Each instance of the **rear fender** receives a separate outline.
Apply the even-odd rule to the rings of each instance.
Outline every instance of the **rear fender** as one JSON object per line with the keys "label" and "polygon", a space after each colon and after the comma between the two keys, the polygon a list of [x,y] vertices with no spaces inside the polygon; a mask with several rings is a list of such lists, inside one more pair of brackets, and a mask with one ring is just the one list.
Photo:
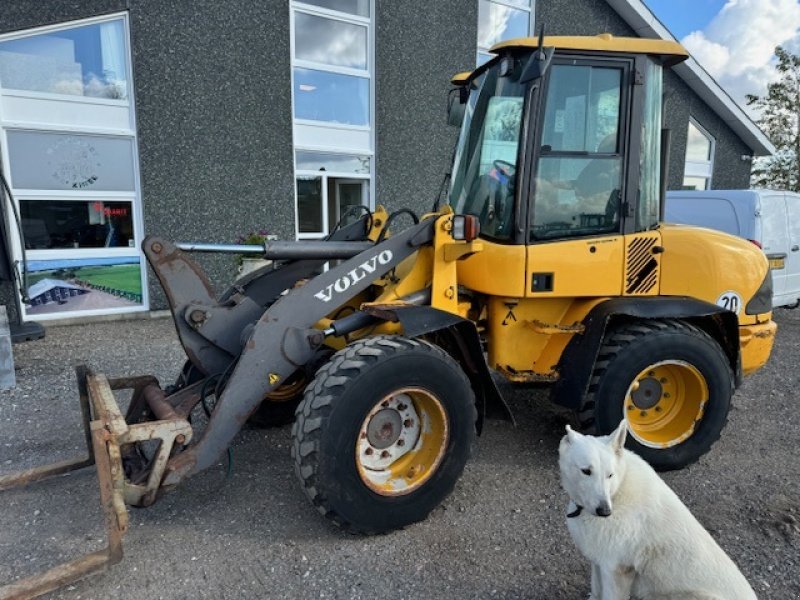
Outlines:
{"label": "rear fender", "polygon": [[584,333],[575,335],[564,350],[558,366],[559,379],[552,388],[552,401],[571,410],[579,410],[585,401],[595,362],[607,330],[613,325],[625,320],[652,319],[679,319],[688,322],[705,331],[717,341],[729,359],[737,387],[741,384],[742,373],[739,341],[738,320],[734,313],[714,304],[688,297],[643,297],[639,298],[613,298],[594,307],[583,321],[585,328]]}
{"label": "rear fender", "polygon": [[495,417],[514,422],[513,416],[509,407],[498,388],[487,364],[478,332],[474,323],[457,315],[428,306],[399,306],[388,311],[397,318],[403,328],[404,335],[411,338],[424,337],[440,346],[459,362],[469,378],[475,394],[478,419],[476,426],[478,433],[481,433],[484,421],[487,416]]}

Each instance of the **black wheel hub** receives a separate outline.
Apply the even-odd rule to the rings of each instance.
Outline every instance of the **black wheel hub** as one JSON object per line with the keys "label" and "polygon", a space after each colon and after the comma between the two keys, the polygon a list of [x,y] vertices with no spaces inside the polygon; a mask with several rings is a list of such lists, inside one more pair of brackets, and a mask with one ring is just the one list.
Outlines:
{"label": "black wheel hub", "polygon": [[649,377],[639,381],[639,386],[631,395],[634,405],[641,410],[647,410],[655,406],[661,399],[663,392],[661,384],[656,378]]}

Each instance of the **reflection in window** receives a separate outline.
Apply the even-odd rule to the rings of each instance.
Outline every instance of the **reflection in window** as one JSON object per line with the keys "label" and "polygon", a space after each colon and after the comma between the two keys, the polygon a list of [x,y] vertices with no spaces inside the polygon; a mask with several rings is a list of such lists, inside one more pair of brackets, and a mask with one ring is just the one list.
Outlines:
{"label": "reflection in window", "polygon": [[530,31],[530,11],[522,10],[488,0],[479,0],[478,13],[478,46],[484,48],[489,48],[499,41],[528,36]]}
{"label": "reflection in window", "polygon": [[123,24],[122,19],[109,22],[70,28],[7,41],[0,43],[0,84],[3,88],[39,92],[127,100],[127,70]]}
{"label": "reflection in window", "polygon": [[689,161],[709,161],[711,158],[711,152],[712,146],[711,139],[702,132],[694,123],[690,122],[688,129],[687,146],[686,159]]}
{"label": "reflection in window", "polygon": [[327,171],[345,173],[366,174],[370,174],[370,156],[364,156],[350,155],[298,150],[296,153],[296,170]]}
{"label": "reflection in window", "polygon": [[300,12],[295,12],[295,32],[296,58],[315,62],[367,70],[367,27]]}
{"label": "reflection in window", "polygon": [[532,239],[541,240],[569,236],[593,234],[616,231],[619,226],[619,217],[621,182],[621,158],[611,157],[585,158],[543,156],[540,160],[536,183],[536,195]]}
{"label": "reflection in window", "polygon": [[364,126],[369,124],[369,80],[365,78],[309,69],[294,68],[294,90],[295,118]]}
{"label": "reflection in window", "polygon": [[562,65],[555,65],[552,69],[542,143],[552,151],[577,151],[607,153],[616,153],[618,149],[618,127],[619,123],[622,73],[621,69]]}
{"label": "reflection in window", "polygon": [[26,248],[33,249],[101,248],[124,247],[134,247],[134,239],[132,202],[20,200],[20,212]]}
{"label": "reflection in window", "polygon": [[356,15],[366,17],[370,17],[369,4],[369,0],[302,0],[306,4],[315,5],[327,9],[350,13]]}
{"label": "reflection in window", "polygon": [[683,189],[691,189],[703,190],[710,189],[713,170],[714,138],[691,119],[688,126],[686,157],[684,176]]}
{"label": "reflection in window", "polygon": [[323,201],[322,190],[322,179],[319,177],[297,177],[298,229],[299,233],[318,233],[323,232],[323,220],[322,205]]}

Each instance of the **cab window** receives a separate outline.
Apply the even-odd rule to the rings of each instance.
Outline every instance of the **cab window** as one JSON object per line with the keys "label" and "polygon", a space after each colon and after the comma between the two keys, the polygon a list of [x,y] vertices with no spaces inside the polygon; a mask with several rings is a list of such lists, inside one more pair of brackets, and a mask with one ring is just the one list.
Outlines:
{"label": "cab window", "polygon": [[621,130],[623,67],[590,65],[573,63],[552,65],[545,101],[541,145],[536,173],[532,224],[530,240],[542,240],[617,232],[620,224],[623,140]]}

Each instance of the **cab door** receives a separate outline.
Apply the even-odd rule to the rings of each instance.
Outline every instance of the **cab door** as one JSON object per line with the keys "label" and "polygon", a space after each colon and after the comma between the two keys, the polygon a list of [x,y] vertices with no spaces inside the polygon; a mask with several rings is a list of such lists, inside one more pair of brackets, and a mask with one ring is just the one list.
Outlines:
{"label": "cab door", "polygon": [[622,293],[625,252],[623,225],[625,220],[626,156],[629,150],[628,130],[630,122],[632,59],[561,58],[556,58],[551,67],[540,117],[542,126],[533,154],[536,164],[531,189],[528,229],[526,296],[548,298],[617,296]]}

